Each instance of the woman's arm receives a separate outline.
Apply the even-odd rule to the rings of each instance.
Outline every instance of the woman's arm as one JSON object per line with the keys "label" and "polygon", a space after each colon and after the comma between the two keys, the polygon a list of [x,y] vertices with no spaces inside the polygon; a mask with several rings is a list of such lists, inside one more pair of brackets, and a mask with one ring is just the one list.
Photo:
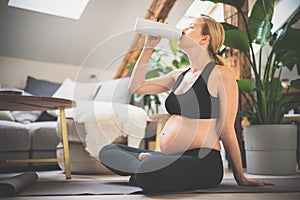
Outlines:
{"label": "woman's arm", "polygon": [[176,71],[173,71],[163,76],[146,80],[145,81],[145,77],[147,70],[147,66],[152,54],[153,50],[153,48],[146,45],[143,49],[132,72],[131,77],[130,83],[129,84],[129,88],[128,88],[130,92],[138,94],[156,94],[165,92],[170,90],[174,84],[175,80],[174,73],[175,75]]}
{"label": "woman's arm", "polygon": [[249,179],[245,177],[243,171],[240,151],[235,131],[234,124],[236,117],[238,106],[238,89],[236,81],[234,76],[230,69],[227,69],[223,67],[223,69],[219,70],[222,79],[221,83],[218,87],[218,94],[220,101],[220,117],[218,127],[220,135],[220,139],[221,139],[225,149],[228,154],[230,158],[234,176],[235,179],[239,185],[268,185],[273,183],[262,181]]}
{"label": "woman's arm", "polygon": [[[156,94],[165,92],[170,90],[175,82],[176,76],[178,75],[177,70],[171,72],[166,75],[156,78],[145,80],[145,76],[147,71],[147,66],[150,59],[153,51],[156,45],[160,42],[161,38],[162,37],[156,37],[148,35],[146,35],[146,37],[144,47],[141,53],[134,68],[131,76],[131,80],[128,88],[131,93],[142,94]],[[163,23],[162,19],[158,22]]]}

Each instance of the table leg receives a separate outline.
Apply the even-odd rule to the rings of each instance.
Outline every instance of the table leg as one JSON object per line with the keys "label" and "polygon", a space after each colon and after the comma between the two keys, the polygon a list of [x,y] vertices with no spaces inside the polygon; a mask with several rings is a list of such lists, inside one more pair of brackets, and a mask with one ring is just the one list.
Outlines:
{"label": "table leg", "polygon": [[65,114],[65,110],[64,108],[60,108],[60,114],[62,133],[62,138],[64,154],[64,162],[66,177],[66,179],[71,179],[70,159],[69,151],[68,138],[67,128]]}

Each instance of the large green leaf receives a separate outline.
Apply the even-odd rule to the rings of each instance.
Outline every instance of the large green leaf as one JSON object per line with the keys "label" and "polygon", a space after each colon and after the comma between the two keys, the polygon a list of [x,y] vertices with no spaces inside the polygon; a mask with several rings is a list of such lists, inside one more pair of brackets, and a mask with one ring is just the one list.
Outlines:
{"label": "large green leaf", "polygon": [[229,30],[225,32],[225,38],[224,45],[226,46],[240,50],[245,53],[247,53],[249,50],[249,44],[246,32],[242,30],[234,29],[236,30]]}
{"label": "large green leaf", "polygon": [[277,41],[275,41],[276,45],[274,45],[274,52],[277,54],[284,54],[287,52],[285,51],[291,50],[300,51],[300,42],[299,38],[300,32],[299,28],[296,28],[292,26],[300,19],[300,11],[299,11],[293,15],[291,19],[278,31],[277,36]]}
{"label": "large green leaf", "polygon": [[164,66],[166,67],[162,67],[164,68],[162,69],[164,74],[166,74],[174,70],[173,67],[169,66]]}
{"label": "large green leaf", "polygon": [[238,111],[237,116],[240,117],[245,117],[243,116],[247,117],[251,124],[255,124],[253,122],[257,121],[257,116],[255,112],[251,111]]}
{"label": "large green leaf", "polygon": [[172,63],[173,66],[177,68],[181,67],[178,65],[180,65],[178,61],[177,60],[173,60]]}
{"label": "large green leaf", "polygon": [[268,93],[268,97],[266,97],[272,101],[277,101],[282,97],[282,93],[283,87],[280,80],[278,79],[280,78],[275,78],[270,82],[268,82],[269,86],[267,87],[269,88]]}
{"label": "large green leaf", "polygon": [[251,80],[247,79],[242,79],[237,81],[238,87],[238,88],[241,92],[252,93],[253,91],[252,83]]}
{"label": "large green leaf", "polygon": [[298,28],[293,27],[293,26],[300,18],[300,11],[299,11],[294,15],[293,15],[291,19],[284,25],[282,29],[278,31],[277,39],[273,45],[273,50],[276,55],[276,60],[283,63],[283,65],[287,67],[288,69],[292,70],[295,65],[296,64],[298,71],[298,75],[300,75],[300,42],[299,37],[300,33],[300,29]]}
{"label": "large green leaf", "polygon": [[204,1],[210,1],[216,3],[222,3],[230,5],[236,7],[237,9],[241,9],[245,2],[245,0],[201,0]]}
{"label": "large green leaf", "polygon": [[239,28],[231,24],[224,22],[223,22],[221,23],[225,31],[231,30],[235,30]]}
{"label": "large green leaf", "polygon": [[300,61],[300,53],[299,51],[297,52],[292,50],[290,51],[289,51],[285,54],[281,56],[278,60],[279,61],[281,61],[285,67],[286,67],[291,71],[292,71],[295,65],[295,63],[299,65]]}
{"label": "large green leaf", "polygon": [[283,30],[274,49],[274,54],[275,52],[278,59],[289,51],[295,51],[299,56],[300,48],[300,42],[299,37],[300,33],[300,29],[297,29],[290,27],[285,30]]}
{"label": "large green leaf", "polygon": [[254,5],[251,12],[251,16],[249,18],[248,24],[250,35],[252,42],[263,45],[267,43],[270,39],[271,38],[271,34],[272,22],[271,24],[274,8],[275,0],[257,0]]}

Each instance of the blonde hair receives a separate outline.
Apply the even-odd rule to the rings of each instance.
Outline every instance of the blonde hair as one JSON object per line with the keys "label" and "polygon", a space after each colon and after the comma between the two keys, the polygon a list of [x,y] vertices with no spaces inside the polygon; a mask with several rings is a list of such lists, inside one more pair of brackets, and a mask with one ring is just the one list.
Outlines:
{"label": "blonde hair", "polygon": [[209,52],[214,58],[215,63],[219,65],[225,65],[225,61],[224,58],[217,54],[224,42],[225,38],[225,32],[223,27],[220,23],[209,17],[203,16],[198,19],[203,19],[204,22],[202,26],[202,34],[205,35],[209,35],[210,37],[210,43],[208,47]]}

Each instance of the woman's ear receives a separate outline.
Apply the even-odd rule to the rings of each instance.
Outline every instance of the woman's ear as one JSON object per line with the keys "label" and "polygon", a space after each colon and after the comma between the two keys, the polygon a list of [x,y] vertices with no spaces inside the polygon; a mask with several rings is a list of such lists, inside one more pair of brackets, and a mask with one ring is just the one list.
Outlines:
{"label": "woman's ear", "polygon": [[203,35],[199,42],[199,44],[207,44],[208,45],[210,41],[210,36],[209,35],[205,35],[204,37]]}
{"label": "woman's ear", "polygon": [[208,41],[209,43],[210,41],[210,36],[209,35],[205,35],[204,38],[204,40]]}

